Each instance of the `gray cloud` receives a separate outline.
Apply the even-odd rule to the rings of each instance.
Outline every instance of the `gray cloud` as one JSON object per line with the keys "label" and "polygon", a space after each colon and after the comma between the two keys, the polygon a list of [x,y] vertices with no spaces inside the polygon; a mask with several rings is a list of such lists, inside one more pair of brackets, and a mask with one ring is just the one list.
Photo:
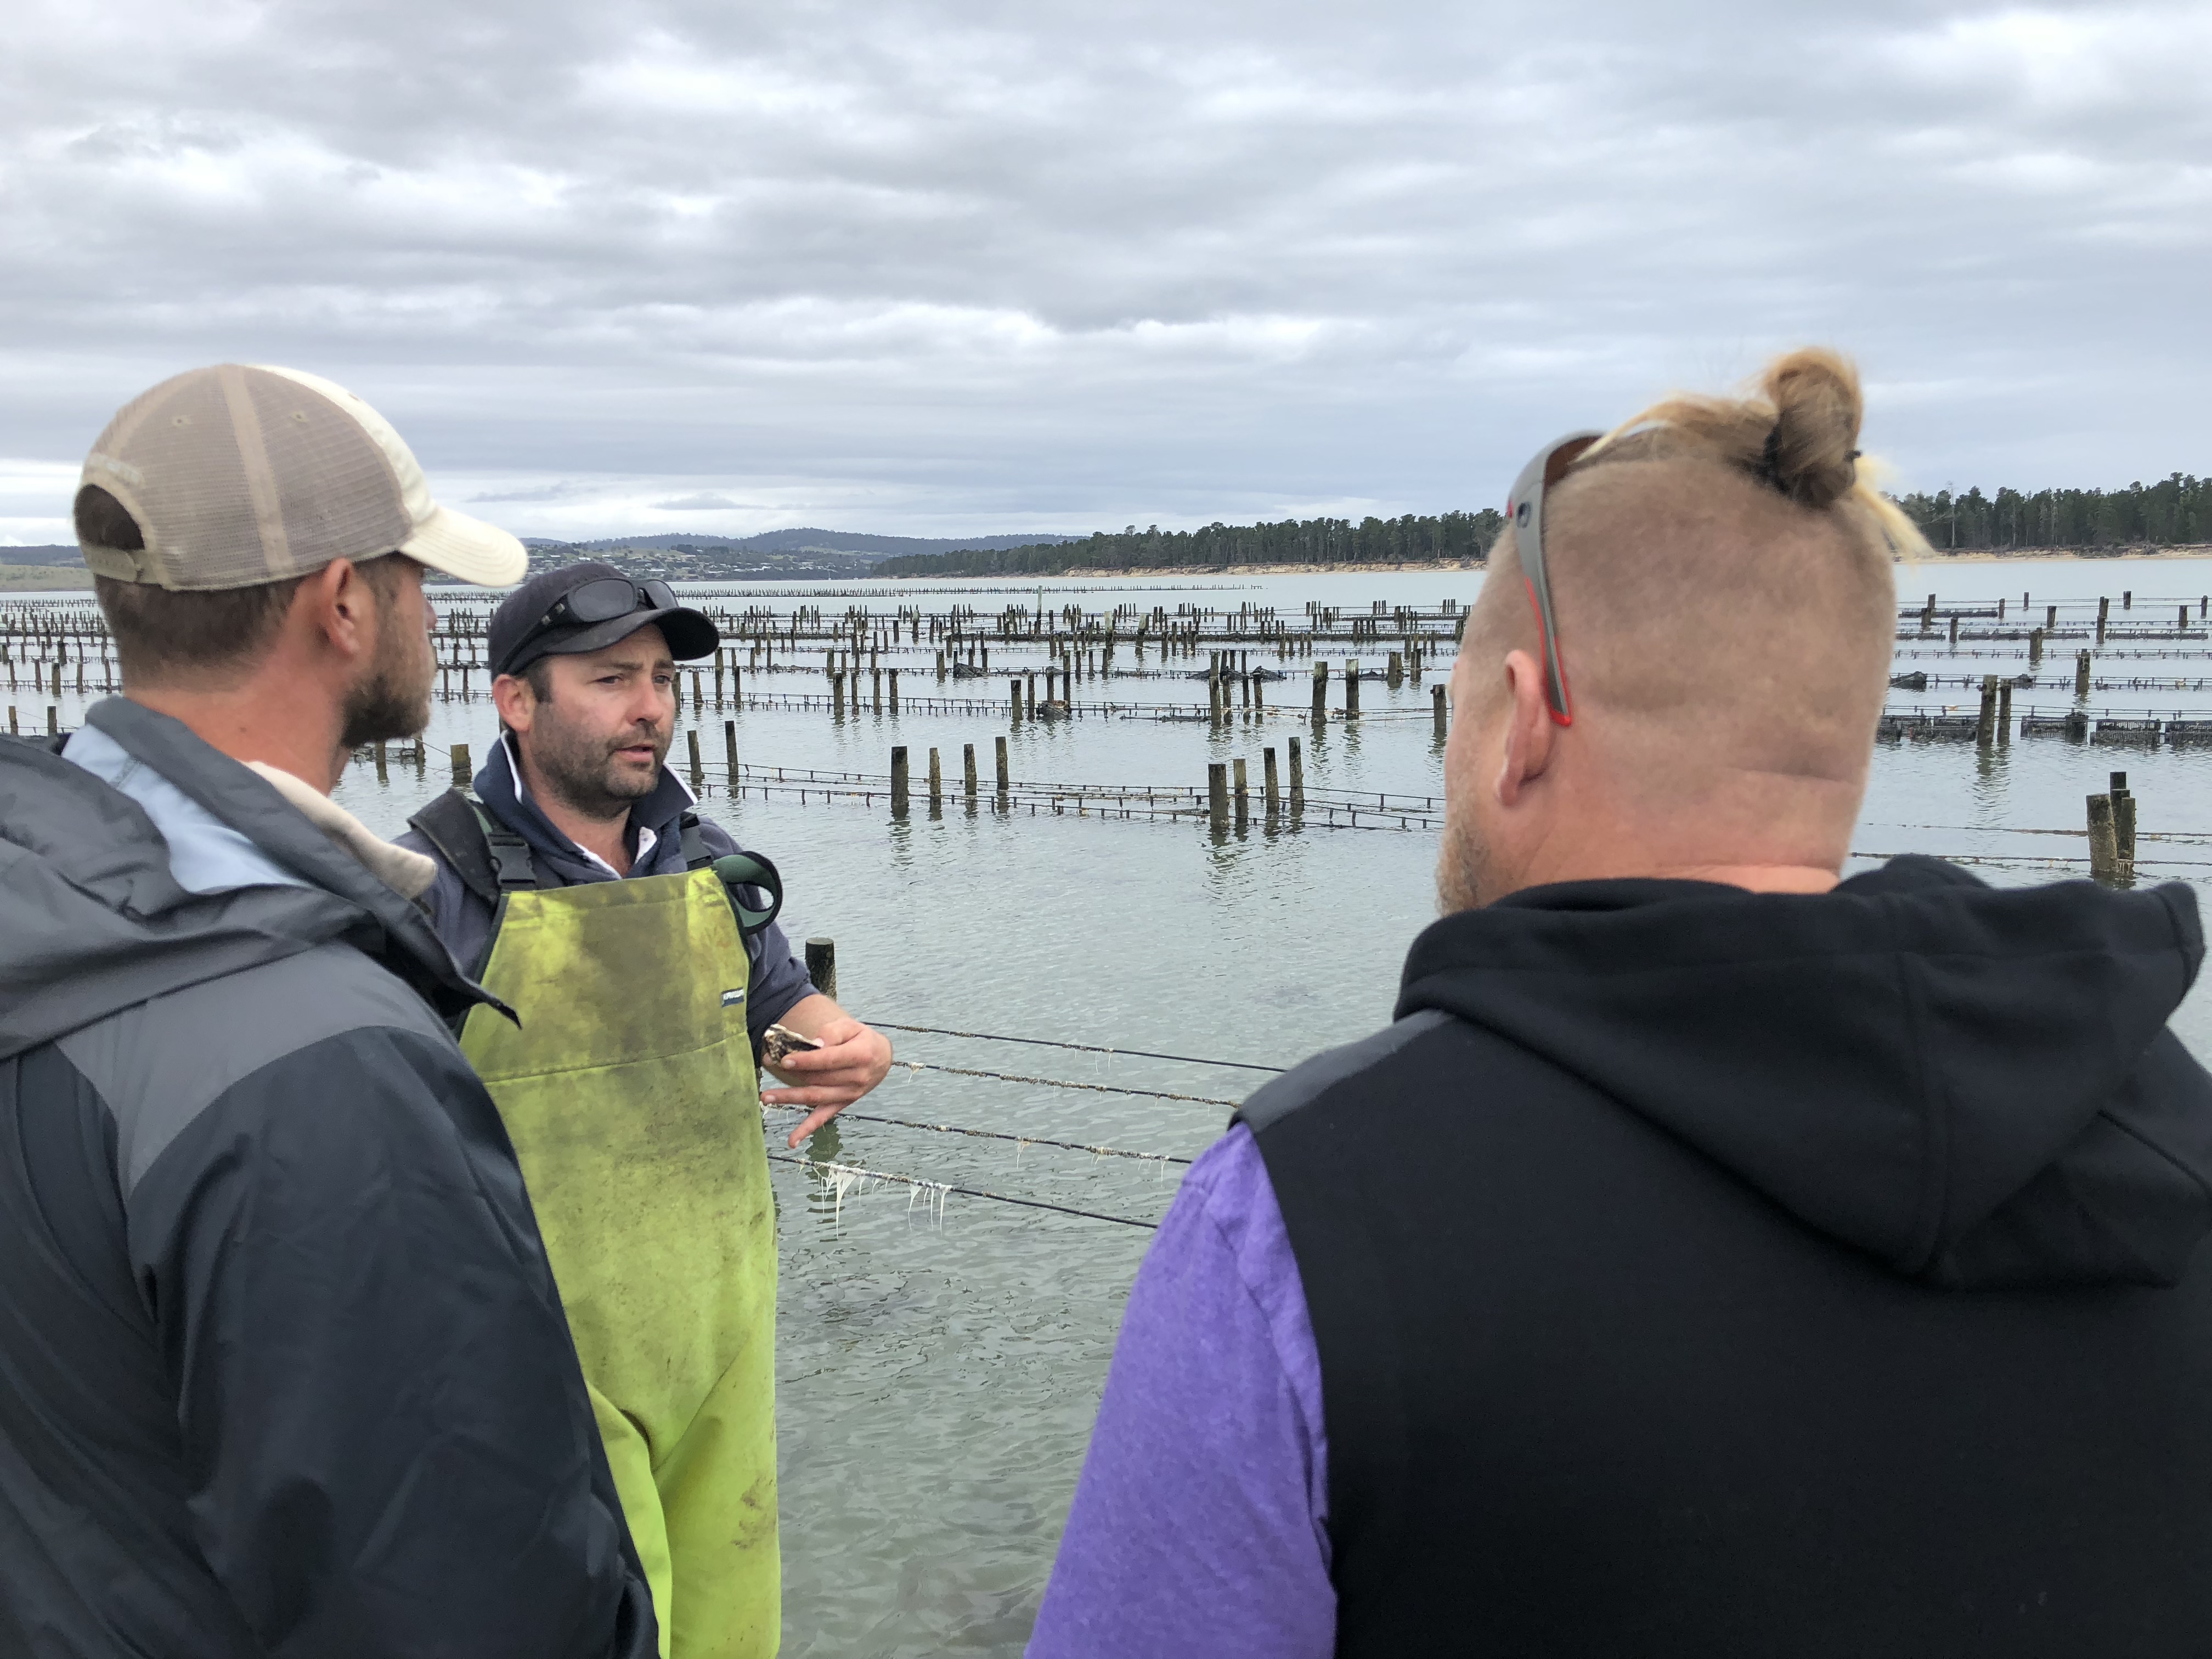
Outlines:
{"label": "gray cloud", "polygon": [[1873,391],[1869,439],[1910,482],[2111,483],[2206,465],[2201,289],[2212,220],[2212,120],[2194,76],[2212,52],[2212,20],[2187,3],[1947,9],[1893,0],[1650,9],[1613,0],[1474,5],[365,5],[195,14],[125,0],[92,16],[50,9],[18,20],[0,74],[0,457],[73,461],[117,402],[167,372],[220,356],[301,363],[354,385],[408,434],[447,496],[460,479],[533,534],[651,528],[672,501],[720,496],[719,530],[815,522],[922,533],[1245,518],[1345,503],[1381,512],[1488,503],[1542,437],[1619,417],[1669,386],[1729,381],[1778,346],[1830,339],[1860,356]]}

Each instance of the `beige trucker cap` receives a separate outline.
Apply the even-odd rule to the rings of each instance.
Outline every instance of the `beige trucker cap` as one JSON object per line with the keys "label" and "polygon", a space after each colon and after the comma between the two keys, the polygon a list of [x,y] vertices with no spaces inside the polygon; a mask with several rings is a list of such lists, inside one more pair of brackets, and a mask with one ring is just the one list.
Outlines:
{"label": "beige trucker cap", "polygon": [[342,558],[362,561],[397,551],[459,580],[485,586],[513,586],[526,574],[527,553],[514,536],[434,502],[417,460],[392,427],[364,400],[323,378],[287,368],[224,364],[191,370],[160,384],[126,404],[110,422],[85,462],[79,487],[95,486],[114,495],[138,524],[143,550],[111,549],[80,540],[88,567],[97,574],[176,590],[219,590],[260,585],[307,574]]}

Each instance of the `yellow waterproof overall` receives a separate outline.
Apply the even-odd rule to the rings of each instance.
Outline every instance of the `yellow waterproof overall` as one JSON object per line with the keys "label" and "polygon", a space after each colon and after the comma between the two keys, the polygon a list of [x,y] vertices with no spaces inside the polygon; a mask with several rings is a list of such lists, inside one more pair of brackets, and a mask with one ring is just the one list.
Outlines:
{"label": "yellow waterproof overall", "polygon": [[480,1006],[467,1018],[461,1045],[499,1107],[518,1155],[564,1305],[632,1536],[651,1584],[664,1659],[770,1659],[780,1645],[780,1576],[773,1389],[775,1234],[755,1071],[744,1013],[749,963],[730,899],[713,869],[505,894],[483,984],[519,1013],[522,1027]]}

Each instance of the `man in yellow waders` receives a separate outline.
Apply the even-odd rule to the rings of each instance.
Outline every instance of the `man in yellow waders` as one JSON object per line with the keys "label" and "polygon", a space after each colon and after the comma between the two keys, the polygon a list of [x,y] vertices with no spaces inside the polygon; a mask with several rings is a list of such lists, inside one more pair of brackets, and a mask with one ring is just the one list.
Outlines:
{"label": "man in yellow waders", "polygon": [[[675,663],[714,652],[716,629],[657,581],[638,584],[603,563],[541,573],[500,605],[488,639],[502,732],[469,797],[455,790],[418,814],[404,841],[441,866],[427,902],[455,958],[520,1017],[467,1019],[461,1044],[499,1106],[525,1173],[633,1537],[654,1597],[665,1655],[678,1659],[768,1659],[780,1642],[780,1595],[773,1395],[775,1237],[758,1103],[809,1109],[789,1138],[793,1146],[886,1074],[890,1045],[812,988],[774,920],[782,896],[775,869],[696,813],[693,794],[664,763],[677,713]],[[757,1092],[758,1043],[773,1024],[822,1043],[770,1065],[791,1086]]]}

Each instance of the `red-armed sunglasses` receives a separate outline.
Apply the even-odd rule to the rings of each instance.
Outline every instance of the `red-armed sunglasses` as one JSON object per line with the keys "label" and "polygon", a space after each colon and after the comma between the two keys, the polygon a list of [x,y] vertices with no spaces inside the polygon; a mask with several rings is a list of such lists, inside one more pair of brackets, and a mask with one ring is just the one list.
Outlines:
{"label": "red-armed sunglasses", "polygon": [[1556,617],[1549,586],[1543,539],[1543,505],[1546,493],[1603,434],[1589,430],[1572,433],[1544,447],[1522,471],[1509,496],[1507,514],[1512,524],[1519,563],[1539,623],[1546,678],[1547,699],[1552,719],[1561,726],[1572,725],[1571,707],[1558,645]]}

